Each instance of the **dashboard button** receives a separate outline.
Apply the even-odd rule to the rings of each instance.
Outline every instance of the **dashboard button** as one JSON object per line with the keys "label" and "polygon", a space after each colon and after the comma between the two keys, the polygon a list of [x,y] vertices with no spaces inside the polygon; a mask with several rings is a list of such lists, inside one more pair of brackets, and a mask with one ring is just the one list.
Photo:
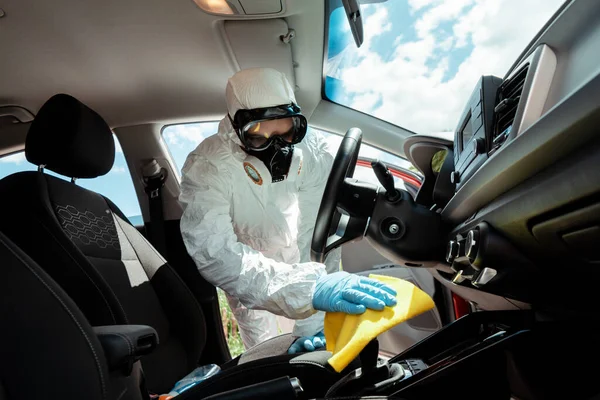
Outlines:
{"label": "dashboard button", "polygon": [[473,128],[473,132],[474,131],[478,130],[481,127],[483,123],[481,113],[474,118],[472,124]]}
{"label": "dashboard button", "polygon": [[479,231],[474,229],[468,232],[466,241],[465,246],[465,254],[471,262],[475,261],[478,252],[479,244]]}
{"label": "dashboard button", "polygon": [[459,245],[456,241],[452,240],[448,243],[447,247],[446,256],[446,261],[451,264],[458,255],[459,251]]}
{"label": "dashboard button", "polygon": [[473,149],[474,154],[476,155],[481,154],[486,152],[485,147],[485,143],[484,139],[480,138],[476,138],[472,143]]}

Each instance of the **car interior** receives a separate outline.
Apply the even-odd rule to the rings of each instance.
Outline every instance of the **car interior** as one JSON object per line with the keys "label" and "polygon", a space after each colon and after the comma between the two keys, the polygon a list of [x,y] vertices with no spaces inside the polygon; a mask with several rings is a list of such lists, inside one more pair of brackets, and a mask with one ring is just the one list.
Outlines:
{"label": "car interior", "polygon": [[[507,42],[520,43],[511,59],[489,56],[485,67],[466,68],[491,38],[472,34],[468,45],[452,42],[457,54],[472,46],[460,65],[450,57],[433,89],[444,87],[457,91],[447,98],[426,93],[426,80],[401,81],[409,67],[428,48],[442,50],[446,44],[424,40],[430,25],[469,15],[451,29],[457,37],[485,16],[486,1],[412,0],[109,0],[103,2],[0,0],[0,325],[0,399],[157,399],[199,366],[219,365],[219,372],[175,396],[179,399],[560,399],[600,399],[594,364],[600,354],[600,341],[594,329],[599,318],[600,248],[600,142],[595,131],[600,121],[600,68],[596,55],[600,40],[600,3],[584,0],[523,1],[537,13],[526,16],[510,1],[496,2],[494,13],[521,17],[523,22],[496,19],[487,29],[503,30],[493,50]],[[335,156],[314,227],[310,259],[322,263],[329,252],[341,246],[343,270],[362,275],[379,274],[408,280],[433,298],[436,307],[379,335],[340,373],[331,368],[329,351],[286,354],[295,339],[289,330],[241,353],[231,349],[219,290],[200,274],[184,245],[179,225],[184,210],[178,200],[184,157],[215,130],[226,113],[225,85],[234,72],[253,67],[272,67],[286,75],[310,127],[328,138]],[[421,18],[412,32],[396,33],[412,18]],[[443,77],[451,70],[464,81]],[[435,79],[436,68],[421,77]],[[407,46],[412,33],[418,46]],[[396,64],[381,60],[396,55]]]}

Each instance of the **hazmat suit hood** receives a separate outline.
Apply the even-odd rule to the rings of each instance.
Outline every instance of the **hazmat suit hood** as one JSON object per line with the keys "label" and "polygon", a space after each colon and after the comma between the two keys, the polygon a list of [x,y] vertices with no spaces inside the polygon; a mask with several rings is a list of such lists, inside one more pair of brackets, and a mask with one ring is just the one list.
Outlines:
{"label": "hazmat suit hood", "polygon": [[[238,110],[243,109],[251,109],[271,107],[292,103],[297,104],[296,100],[292,87],[284,74],[272,68],[252,68],[240,71],[233,75],[228,81],[226,88],[226,99],[228,114],[233,118]],[[219,135],[224,139],[234,143],[239,146],[243,146],[242,145],[227,115],[220,121],[219,128]]]}
{"label": "hazmat suit hood", "polygon": [[257,174],[264,177],[273,183],[280,182],[290,177],[294,179],[295,175],[289,175],[289,171],[297,168],[302,162],[302,154],[291,146],[280,147],[274,146],[266,150],[258,152],[247,149],[243,145],[231,122],[239,110],[248,110],[272,107],[297,103],[291,85],[284,74],[274,69],[268,68],[253,68],[238,72],[229,79],[226,88],[226,98],[228,113],[221,121],[219,127],[219,135],[233,147],[232,151],[238,159],[251,165],[252,170],[258,169]]}

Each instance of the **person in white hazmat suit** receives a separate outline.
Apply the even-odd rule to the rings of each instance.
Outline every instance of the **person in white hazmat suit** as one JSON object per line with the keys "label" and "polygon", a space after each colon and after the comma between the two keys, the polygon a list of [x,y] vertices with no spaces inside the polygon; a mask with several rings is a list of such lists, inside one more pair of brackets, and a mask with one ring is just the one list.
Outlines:
{"label": "person in white hazmat suit", "polygon": [[339,311],[358,314],[369,308],[378,309],[395,304],[395,291],[379,282],[340,271],[340,249],[330,252],[324,265],[310,261],[310,244],[317,213],[333,160],[323,137],[307,128],[307,122],[296,103],[293,91],[284,74],[269,68],[254,68],[240,71],[230,78],[226,87],[227,115],[219,124],[218,134],[208,138],[189,154],[183,167],[180,201],[184,208],[181,224],[183,240],[203,277],[226,292],[228,301],[239,326],[242,339],[247,349],[279,334],[275,314],[296,320],[292,334],[298,338],[288,352],[310,351],[324,346],[323,328],[325,311]]}

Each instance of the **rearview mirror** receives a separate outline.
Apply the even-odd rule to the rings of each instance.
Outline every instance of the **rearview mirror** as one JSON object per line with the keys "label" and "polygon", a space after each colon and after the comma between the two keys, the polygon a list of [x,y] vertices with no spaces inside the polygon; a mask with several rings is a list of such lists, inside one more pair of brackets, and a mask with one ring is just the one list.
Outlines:
{"label": "rearview mirror", "polygon": [[363,42],[363,28],[362,17],[359,0],[342,0],[343,5],[350,25],[350,29],[354,38],[357,47],[361,46]]}

